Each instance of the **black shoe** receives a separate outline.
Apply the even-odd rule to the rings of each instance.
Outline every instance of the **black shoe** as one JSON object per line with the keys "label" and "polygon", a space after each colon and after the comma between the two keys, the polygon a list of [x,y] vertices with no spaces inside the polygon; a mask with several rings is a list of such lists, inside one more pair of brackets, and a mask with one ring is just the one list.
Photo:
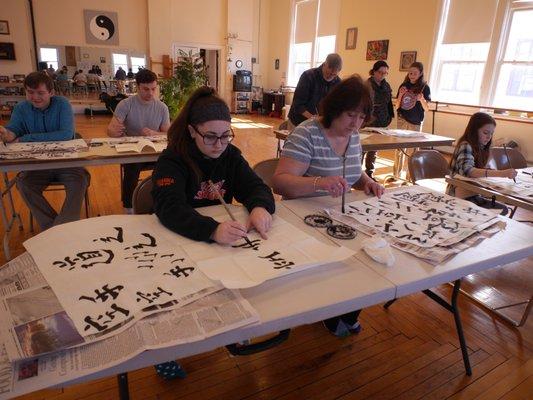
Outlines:
{"label": "black shoe", "polygon": [[186,371],[182,367],[178,362],[174,361],[169,361],[171,362],[167,362],[155,365],[154,367],[158,375],[166,380],[171,380],[177,378],[184,379],[187,375]]}

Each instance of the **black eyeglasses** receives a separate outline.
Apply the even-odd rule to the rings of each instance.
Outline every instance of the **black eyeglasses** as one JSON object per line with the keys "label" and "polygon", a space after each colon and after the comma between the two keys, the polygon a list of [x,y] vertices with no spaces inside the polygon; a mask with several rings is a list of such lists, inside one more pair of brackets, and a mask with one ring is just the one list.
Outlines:
{"label": "black eyeglasses", "polygon": [[219,137],[217,133],[208,131],[209,132],[201,133],[198,128],[193,126],[195,130],[202,138],[205,145],[215,145],[218,140],[220,141],[221,145],[226,145],[230,143],[234,139],[235,135],[232,129],[225,132]]}

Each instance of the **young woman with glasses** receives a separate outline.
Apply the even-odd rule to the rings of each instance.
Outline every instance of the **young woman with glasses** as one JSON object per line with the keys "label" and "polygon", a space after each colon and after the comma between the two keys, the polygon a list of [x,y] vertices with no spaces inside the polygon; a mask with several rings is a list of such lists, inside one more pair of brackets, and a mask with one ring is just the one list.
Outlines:
{"label": "young woman with glasses", "polygon": [[[194,240],[213,241],[223,244],[229,244],[245,236],[253,227],[264,239],[271,226],[275,206],[271,190],[253,171],[237,147],[230,143],[235,137],[230,125],[231,119],[228,106],[211,88],[201,87],[193,93],[168,131],[168,147],[160,156],[153,174],[154,187],[152,193],[154,200],[154,210],[163,225],[175,232]],[[235,199],[246,207],[250,213],[246,225],[233,221],[218,222],[213,218],[201,215],[195,208],[219,204],[217,191],[228,204]]]}

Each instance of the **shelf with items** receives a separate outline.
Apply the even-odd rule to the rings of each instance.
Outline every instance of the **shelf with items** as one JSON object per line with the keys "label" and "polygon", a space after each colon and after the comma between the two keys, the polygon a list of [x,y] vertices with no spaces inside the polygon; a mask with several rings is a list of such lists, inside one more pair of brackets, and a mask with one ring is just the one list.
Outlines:
{"label": "shelf with items", "polygon": [[232,92],[232,106],[231,111],[236,114],[251,113],[252,92]]}

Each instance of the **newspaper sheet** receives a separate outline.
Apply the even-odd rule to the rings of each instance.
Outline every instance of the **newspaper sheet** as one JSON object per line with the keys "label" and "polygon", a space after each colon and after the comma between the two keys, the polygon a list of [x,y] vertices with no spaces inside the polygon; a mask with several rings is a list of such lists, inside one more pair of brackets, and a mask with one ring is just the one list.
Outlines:
{"label": "newspaper sheet", "polygon": [[164,134],[160,135],[146,136],[126,136],[115,138],[106,137],[104,138],[92,138],[90,142],[92,144],[102,144],[106,143],[113,147],[120,144],[125,144],[138,143],[140,139],[148,140],[153,143],[167,143],[167,136]]}
{"label": "newspaper sheet", "polygon": [[[45,388],[62,384],[123,363],[146,350],[165,348],[197,342],[218,334],[257,322],[259,318],[256,312],[246,300],[242,298],[238,292],[224,289],[181,308],[152,315],[140,320],[115,336],[96,342],[42,356],[35,358],[11,362],[8,357],[5,345],[0,341],[0,400],[9,398]],[[169,350],[169,361],[178,357],[177,350]]]}
{"label": "newspaper sheet", "polygon": [[374,132],[389,136],[404,137],[426,137],[426,135],[430,136],[422,132],[409,130],[397,129],[378,128],[374,127],[363,128],[363,131]]}
{"label": "newspaper sheet", "polygon": [[483,187],[494,190],[503,194],[512,196],[526,201],[533,202],[533,167],[529,168],[517,170],[516,182],[508,178],[488,177],[490,178],[471,178],[463,176],[457,174],[452,177],[458,179],[472,182]]}

